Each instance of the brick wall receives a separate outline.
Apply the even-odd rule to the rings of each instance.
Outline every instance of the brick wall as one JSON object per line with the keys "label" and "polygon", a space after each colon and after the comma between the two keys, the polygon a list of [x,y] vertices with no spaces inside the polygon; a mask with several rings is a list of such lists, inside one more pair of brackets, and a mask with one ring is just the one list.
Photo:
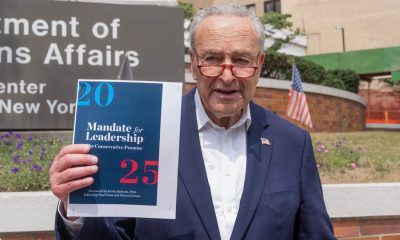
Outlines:
{"label": "brick wall", "polygon": [[[382,218],[374,217],[376,218],[350,219],[333,219],[333,222],[335,234],[338,240],[400,240],[400,217]],[[53,232],[29,232],[27,233],[0,233],[0,240],[50,240],[55,238]]]}
{"label": "brick wall", "polygon": [[334,219],[333,221],[335,232],[335,236],[340,240],[400,240],[400,217],[394,217],[390,218],[380,218],[358,219]]}
{"label": "brick wall", "polygon": [[47,232],[36,232],[16,233],[0,233],[0,240],[52,240],[54,239],[54,235],[53,231],[49,231]]}
{"label": "brick wall", "polygon": [[[365,129],[365,118],[366,110],[364,106],[360,103],[336,97],[312,93],[306,93],[307,100],[310,111],[314,129],[307,129],[310,131],[329,131],[333,132],[352,131],[361,131]],[[257,88],[254,99],[254,101],[262,106],[297,125],[301,125],[297,122],[286,118],[286,113],[285,113],[288,100],[288,90]],[[187,92],[196,85],[191,83],[185,83],[185,92]],[[304,125],[303,128],[307,128]]]}

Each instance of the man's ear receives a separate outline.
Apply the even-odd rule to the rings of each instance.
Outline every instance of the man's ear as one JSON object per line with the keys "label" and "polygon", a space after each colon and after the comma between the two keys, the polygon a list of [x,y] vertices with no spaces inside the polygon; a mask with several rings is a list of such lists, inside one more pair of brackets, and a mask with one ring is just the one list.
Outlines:
{"label": "man's ear", "polygon": [[265,53],[263,52],[260,56],[258,64],[259,68],[258,67],[259,75],[261,75],[261,71],[262,71],[265,59]]}
{"label": "man's ear", "polygon": [[190,69],[193,80],[196,80],[196,75],[194,70],[196,69],[195,60],[195,55],[194,51],[190,48],[189,48],[188,52],[190,56]]}
{"label": "man's ear", "polygon": [[188,52],[190,56],[191,64],[194,60],[194,56],[195,58],[194,53],[194,52],[192,48],[190,48],[189,47]]}
{"label": "man's ear", "polygon": [[260,55],[260,59],[259,66],[261,66],[262,67],[264,63],[265,57],[265,53],[263,53]]}

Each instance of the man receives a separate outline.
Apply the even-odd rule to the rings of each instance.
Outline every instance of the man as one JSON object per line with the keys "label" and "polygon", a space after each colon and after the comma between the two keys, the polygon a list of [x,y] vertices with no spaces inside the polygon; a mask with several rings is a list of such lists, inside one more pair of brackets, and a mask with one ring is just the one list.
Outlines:
{"label": "man", "polygon": [[71,145],[63,148],[56,157],[50,171],[50,179],[52,191],[61,201],[56,220],[56,235],[58,239],[67,239],[71,237],[78,239],[189,239],[234,239],[265,240],[294,239],[317,240],[334,239],[331,222],[325,208],[322,192],[309,134],[256,105],[250,101],[255,92],[264,58],[263,47],[263,27],[257,18],[242,5],[228,5],[201,10],[196,14],[191,27],[191,47],[190,51],[192,76],[197,82],[197,89],[183,98],[176,220],[154,219],[104,218],[66,219],[65,214],[68,192],[90,185],[94,180],[89,176],[97,171],[97,159],[89,154],[89,147],[85,145]]}

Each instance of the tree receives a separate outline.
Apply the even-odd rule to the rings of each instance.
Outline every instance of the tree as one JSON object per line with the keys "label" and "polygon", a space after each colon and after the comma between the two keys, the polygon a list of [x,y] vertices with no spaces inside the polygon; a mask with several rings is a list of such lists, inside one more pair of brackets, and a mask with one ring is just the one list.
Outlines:
{"label": "tree", "polygon": [[288,30],[292,33],[288,34],[285,38],[279,39],[281,38],[275,39],[273,45],[268,48],[268,51],[275,52],[282,48],[283,45],[290,42],[295,36],[300,35],[300,31],[297,31],[293,33],[291,27],[292,29],[293,23],[288,19],[292,16],[289,14],[282,14],[274,12],[269,12],[260,17],[261,22],[266,26],[265,31],[266,35],[270,37],[273,33],[274,35],[274,30]]}
{"label": "tree", "polygon": [[269,12],[260,17],[261,22],[264,24],[268,24],[272,26],[273,28],[278,29],[286,29],[291,30],[291,28],[293,24],[287,19],[291,17],[291,15],[289,14],[282,14],[274,12]]}
{"label": "tree", "polygon": [[184,15],[185,19],[187,19],[191,20],[196,12],[196,11],[192,4],[190,3],[182,2],[178,2],[178,6],[184,10]]}
{"label": "tree", "polygon": [[333,75],[336,79],[340,79],[343,83],[343,89],[351,92],[358,93],[360,78],[356,72],[352,70],[345,69],[341,70],[331,70],[327,73]]}
{"label": "tree", "polygon": [[265,52],[265,59],[263,65],[263,69],[261,73],[261,77],[271,78],[278,79],[290,79],[291,77],[291,68],[293,60],[293,57],[273,51],[268,50],[266,51]]}
{"label": "tree", "polygon": [[325,81],[326,75],[326,71],[323,66],[313,62],[313,61],[298,57],[294,58],[296,59],[295,61],[300,73],[302,81],[314,84],[321,84],[324,79]]}

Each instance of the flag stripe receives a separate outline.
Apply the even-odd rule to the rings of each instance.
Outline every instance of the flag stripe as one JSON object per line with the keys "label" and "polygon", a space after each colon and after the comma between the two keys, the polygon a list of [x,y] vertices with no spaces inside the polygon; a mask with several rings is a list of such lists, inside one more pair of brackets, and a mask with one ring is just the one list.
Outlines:
{"label": "flag stripe", "polygon": [[300,106],[301,100],[301,96],[300,94],[296,92],[296,99],[294,113],[294,117],[295,115],[297,119],[299,118],[299,114],[301,105]]}
{"label": "flag stripe", "polygon": [[287,107],[287,115],[291,118],[297,120],[306,125],[312,128],[312,123],[311,118],[304,91],[302,86],[299,72],[295,64],[293,66],[293,78],[291,88],[289,92],[289,101]]}
{"label": "flag stripe", "polygon": [[289,115],[293,115],[294,117],[295,113],[294,112],[296,108],[297,100],[298,95],[296,91],[292,91],[291,98],[290,96],[289,103],[290,107],[289,111]]}
{"label": "flag stripe", "polygon": [[294,105],[294,101],[292,99],[294,98],[294,94],[291,89],[292,94],[291,92],[288,105],[288,115],[294,114],[293,113]]}

